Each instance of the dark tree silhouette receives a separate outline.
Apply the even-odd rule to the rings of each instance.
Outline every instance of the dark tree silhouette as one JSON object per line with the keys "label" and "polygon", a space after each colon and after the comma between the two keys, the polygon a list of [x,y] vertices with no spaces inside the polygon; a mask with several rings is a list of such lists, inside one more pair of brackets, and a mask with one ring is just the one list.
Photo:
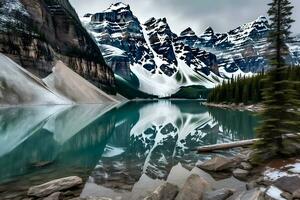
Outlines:
{"label": "dark tree silhouette", "polygon": [[290,133],[294,133],[299,130],[299,100],[297,97],[297,93],[293,86],[294,82],[288,79],[288,75],[289,67],[286,63],[286,58],[289,53],[289,49],[287,45],[292,40],[290,31],[291,26],[294,21],[291,17],[293,7],[289,0],[274,0],[269,4],[270,8],[268,12],[270,17],[271,25],[271,29],[269,37],[269,44],[268,54],[270,69],[264,81],[263,96],[263,103],[265,108],[261,115],[263,120],[261,125],[257,130],[257,137],[263,139],[254,145],[256,152],[253,158],[254,161],[258,162],[267,160],[276,157],[289,155],[295,152],[296,148],[293,148],[292,142],[287,139],[283,139],[283,135]]}

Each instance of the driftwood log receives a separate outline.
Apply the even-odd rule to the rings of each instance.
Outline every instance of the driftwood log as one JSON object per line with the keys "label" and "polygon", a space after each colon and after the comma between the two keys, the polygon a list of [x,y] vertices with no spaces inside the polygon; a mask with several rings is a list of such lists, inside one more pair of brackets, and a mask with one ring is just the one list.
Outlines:
{"label": "driftwood log", "polygon": [[[215,151],[220,150],[224,150],[239,147],[243,147],[252,145],[256,142],[262,139],[257,138],[259,139],[254,139],[238,141],[234,142],[220,144],[210,145],[199,147],[194,150],[198,152],[199,153],[206,153]],[[300,138],[300,133],[295,133],[297,134],[289,134],[285,135],[282,137],[283,139],[288,138]],[[272,139],[273,140],[277,138]]]}

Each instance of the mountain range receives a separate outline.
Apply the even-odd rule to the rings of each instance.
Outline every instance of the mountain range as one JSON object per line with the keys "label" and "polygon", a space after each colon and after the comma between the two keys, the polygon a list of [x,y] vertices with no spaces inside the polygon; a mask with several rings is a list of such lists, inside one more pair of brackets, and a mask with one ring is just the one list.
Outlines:
{"label": "mountain range", "polygon": [[[151,18],[142,24],[131,10],[130,6],[122,3],[114,3],[106,10],[93,14],[87,14],[80,19],[68,0],[1,0],[0,5],[0,64],[3,69],[0,74],[0,104],[34,104],[81,103],[97,103],[121,101],[125,99],[121,95],[129,99],[138,98],[206,98],[208,90],[216,86],[226,80],[239,75],[250,76],[263,70],[268,70],[266,57],[267,51],[267,38],[270,28],[268,21],[265,17],[260,17],[253,21],[240,26],[226,33],[217,33],[210,27],[202,34],[198,36],[190,27],[177,34],[173,32],[166,18]],[[299,65],[300,55],[300,36],[295,43],[289,44],[290,53],[287,59],[291,64]],[[12,71],[16,72],[16,77],[11,76]],[[45,92],[50,98],[44,98]]]}
{"label": "mountain range", "polygon": [[[204,33],[199,36],[190,28],[185,29],[178,35],[171,30],[166,18],[152,18],[143,23],[135,16],[128,5],[121,3],[111,4],[109,8],[101,12],[93,14],[86,14],[81,20],[87,29],[97,42],[107,63],[117,75],[127,80],[132,87],[145,93],[160,97],[164,97],[175,96],[180,93],[186,95],[186,91],[195,94],[198,99],[202,93],[197,93],[196,88],[203,88],[210,89],[221,83],[222,81],[239,75],[248,76],[268,69],[268,65],[266,57],[268,50],[268,45],[267,38],[270,30],[270,26],[266,17],[261,16],[252,22],[247,23],[225,33],[215,33],[211,27],[207,28]],[[289,44],[290,50],[290,54],[287,59],[289,63],[299,65],[300,57],[300,40],[298,39],[295,43]]]}

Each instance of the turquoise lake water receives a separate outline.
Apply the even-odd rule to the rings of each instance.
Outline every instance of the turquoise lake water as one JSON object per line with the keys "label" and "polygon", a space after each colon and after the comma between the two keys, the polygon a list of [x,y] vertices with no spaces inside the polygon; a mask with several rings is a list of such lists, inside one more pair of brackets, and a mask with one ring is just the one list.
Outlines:
{"label": "turquoise lake water", "polygon": [[[136,101],[117,106],[102,105],[18,107],[14,108],[0,108],[0,199],[21,199],[30,186],[40,184],[58,178],[74,175],[82,177],[85,182],[84,188],[79,188],[77,192],[84,196],[95,195],[113,197],[111,198],[123,197],[135,199],[141,193],[152,189],[162,181],[171,179],[180,181],[180,173],[192,170],[197,161],[206,159],[211,155],[198,155],[192,150],[199,146],[253,138],[255,125],[257,127],[258,119],[252,113],[244,111],[235,111],[216,108],[209,108],[196,101],[175,101],[162,100],[158,101]],[[176,175],[176,170],[181,172]]]}

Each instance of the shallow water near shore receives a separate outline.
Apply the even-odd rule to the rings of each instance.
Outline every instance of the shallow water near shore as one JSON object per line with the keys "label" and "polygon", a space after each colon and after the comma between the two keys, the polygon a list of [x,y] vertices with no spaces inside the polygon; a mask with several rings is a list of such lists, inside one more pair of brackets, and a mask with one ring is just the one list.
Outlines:
{"label": "shallow water near shore", "polygon": [[[83,188],[77,188],[76,195],[87,196],[103,196],[118,199],[137,199],[152,190],[166,180],[179,184],[183,184],[187,176],[192,173],[204,173],[194,168],[196,161],[210,158],[210,154],[198,155],[191,149],[204,145],[221,143],[254,138],[253,130],[259,121],[252,113],[245,111],[237,111],[206,107],[197,101],[174,101],[162,100],[160,101],[145,101],[129,102],[124,105],[114,107],[109,105],[55,106],[22,107],[14,108],[0,108],[0,199],[22,199],[30,186],[41,184],[54,179],[74,175],[82,177],[85,182]],[[232,184],[237,184],[233,180]]]}

